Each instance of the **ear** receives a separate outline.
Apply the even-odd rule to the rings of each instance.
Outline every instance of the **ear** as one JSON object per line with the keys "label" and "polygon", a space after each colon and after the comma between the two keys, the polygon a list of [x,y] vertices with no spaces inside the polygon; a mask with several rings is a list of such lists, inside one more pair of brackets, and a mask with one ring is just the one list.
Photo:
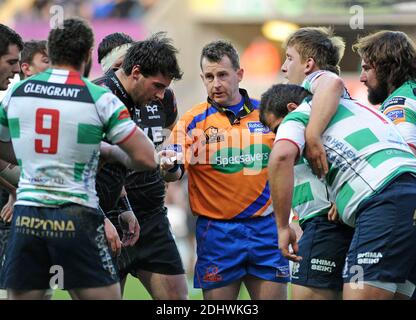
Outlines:
{"label": "ear", "polygon": [[298,106],[297,104],[293,102],[289,102],[287,105],[287,108],[289,112],[291,112],[295,110]]}
{"label": "ear", "polygon": [[27,76],[31,76],[32,75],[30,71],[30,65],[27,63],[21,63],[21,69],[23,74],[27,77]]}
{"label": "ear", "polygon": [[241,68],[237,70],[237,76],[240,82],[241,81],[242,81],[244,73],[244,69],[242,68]]}
{"label": "ear", "polygon": [[306,74],[310,74],[315,68],[316,67],[316,63],[314,59],[310,57],[306,60],[304,73]]}
{"label": "ear", "polygon": [[132,76],[134,80],[138,80],[141,74],[141,70],[140,65],[134,65],[132,70],[131,72],[131,76]]}

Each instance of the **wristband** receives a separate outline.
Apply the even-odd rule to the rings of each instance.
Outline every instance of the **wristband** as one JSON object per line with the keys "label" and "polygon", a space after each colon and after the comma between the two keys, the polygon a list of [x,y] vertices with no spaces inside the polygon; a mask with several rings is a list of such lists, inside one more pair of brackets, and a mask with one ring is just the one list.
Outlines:
{"label": "wristband", "polygon": [[176,160],[174,163],[174,167],[168,170],[169,173],[174,173],[178,170],[180,166],[177,162]]}

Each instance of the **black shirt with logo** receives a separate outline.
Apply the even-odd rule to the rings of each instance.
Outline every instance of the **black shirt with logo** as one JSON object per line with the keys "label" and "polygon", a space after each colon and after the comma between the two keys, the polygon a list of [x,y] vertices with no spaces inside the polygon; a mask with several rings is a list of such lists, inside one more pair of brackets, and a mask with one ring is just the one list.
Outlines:
{"label": "black shirt with logo", "polygon": [[[116,208],[118,199],[123,185],[125,186],[129,200],[135,214],[139,217],[164,211],[165,183],[160,174],[159,169],[143,172],[137,172],[127,169],[123,166],[118,164],[106,164],[97,175],[96,182],[96,186],[101,208],[106,212]],[[108,87],[124,104],[128,109],[132,118],[135,122],[153,142],[156,148],[160,147],[168,134],[168,130],[163,130],[171,126],[175,123],[177,116],[177,108],[174,93],[170,88],[166,89],[163,100],[156,100],[145,106],[140,107],[135,105],[112,69],[102,77],[94,81],[95,84]]]}

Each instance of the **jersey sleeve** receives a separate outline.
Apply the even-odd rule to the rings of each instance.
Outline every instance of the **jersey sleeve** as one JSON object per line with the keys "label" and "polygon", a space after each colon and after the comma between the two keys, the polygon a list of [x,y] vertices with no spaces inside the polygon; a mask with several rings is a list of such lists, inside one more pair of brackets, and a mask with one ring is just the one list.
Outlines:
{"label": "jersey sleeve", "polygon": [[298,147],[299,157],[303,152],[305,145],[305,129],[308,121],[308,117],[305,113],[293,111],[286,116],[283,121],[280,125],[278,129],[276,134],[275,143],[279,141],[285,140],[291,142]]}
{"label": "jersey sleeve", "polygon": [[383,109],[383,113],[395,124],[400,133],[404,138],[407,144],[411,146],[416,149],[416,103],[413,103],[404,97],[394,97],[388,101]]}
{"label": "jersey sleeve", "polygon": [[176,98],[172,89],[168,88],[167,88],[165,92],[164,98],[162,101],[163,106],[165,114],[166,114],[166,118],[164,127],[167,128],[173,125],[175,122],[177,118],[178,114]]}
{"label": "jersey sleeve", "polygon": [[11,98],[12,88],[9,88],[9,89],[3,99],[0,103],[0,141],[4,142],[8,142],[12,140],[11,139],[9,128],[9,125],[7,115],[8,104],[9,104]]}
{"label": "jersey sleeve", "polygon": [[109,92],[105,92],[99,99],[96,103],[99,116],[104,126],[104,132],[106,135],[106,137],[111,143],[116,144],[122,143],[124,141],[136,130],[136,125],[131,119],[129,113],[127,109],[119,99],[113,94]]}

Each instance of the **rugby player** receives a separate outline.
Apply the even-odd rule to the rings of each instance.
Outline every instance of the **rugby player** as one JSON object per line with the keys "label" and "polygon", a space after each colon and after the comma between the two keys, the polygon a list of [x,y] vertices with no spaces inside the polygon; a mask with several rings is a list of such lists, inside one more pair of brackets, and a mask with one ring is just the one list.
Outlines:
{"label": "rugby player", "polygon": [[[165,184],[159,170],[142,172],[128,171],[124,184],[128,199],[119,200],[119,204],[128,201],[141,226],[140,239],[134,247],[122,248],[121,255],[118,259],[118,264],[122,287],[128,274],[138,278],[150,294],[153,299],[187,299],[187,285],[183,265],[175,242],[171,232],[167,215],[167,210],[164,204],[165,194]],[[123,33],[115,33],[106,36],[98,46],[98,61],[102,66],[105,75],[94,82],[106,86],[126,104],[132,118],[138,126],[144,130],[157,148],[163,143],[166,133],[170,131],[176,123],[177,113],[176,99],[172,90],[167,88],[163,95],[159,93],[157,97],[150,102],[141,99],[133,101],[134,93],[131,85],[132,79],[125,76],[123,63],[126,53],[130,64],[150,65],[149,56],[155,54],[159,61],[154,61],[151,70],[147,70],[145,81],[150,81],[159,69],[162,73],[170,70],[163,69],[164,63],[160,60],[167,59],[176,52],[165,40],[156,38],[148,40],[131,52],[127,51],[133,46],[133,38]],[[124,179],[116,177],[125,171],[117,166],[106,165],[97,177],[97,188],[102,206],[110,217],[119,212],[127,209],[125,205],[120,207],[115,205]],[[179,79],[179,66],[172,65],[167,68],[178,70],[174,75],[175,79]],[[156,51],[158,45],[165,50],[164,56]],[[114,225],[118,226],[117,220],[113,218]],[[149,44],[148,49],[144,46]]]}
{"label": "rugby player", "polygon": [[142,131],[131,121],[126,108],[121,101],[107,90],[93,84],[81,76],[91,55],[93,43],[93,32],[86,22],[78,19],[66,19],[62,26],[51,30],[48,39],[48,52],[52,68],[16,84],[8,93],[2,102],[0,110],[0,138],[2,142],[3,160],[20,165],[22,171],[17,192],[17,200],[14,210],[11,233],[4,261],[1,283],[8,289],[10,299],[42,299],[50,285],[50,268],[57,265],[62,269],[63,287],[74,297],[81,299],[121,299],[120,288],[116,271],[104,235],[104,216],[97,211],[98,201],[95,190],[95,178],[102,137],[104,133],[108,140],[120,146],[119,152],[128,155],[130,165],[138,169],[155,167],[154,148]]}

